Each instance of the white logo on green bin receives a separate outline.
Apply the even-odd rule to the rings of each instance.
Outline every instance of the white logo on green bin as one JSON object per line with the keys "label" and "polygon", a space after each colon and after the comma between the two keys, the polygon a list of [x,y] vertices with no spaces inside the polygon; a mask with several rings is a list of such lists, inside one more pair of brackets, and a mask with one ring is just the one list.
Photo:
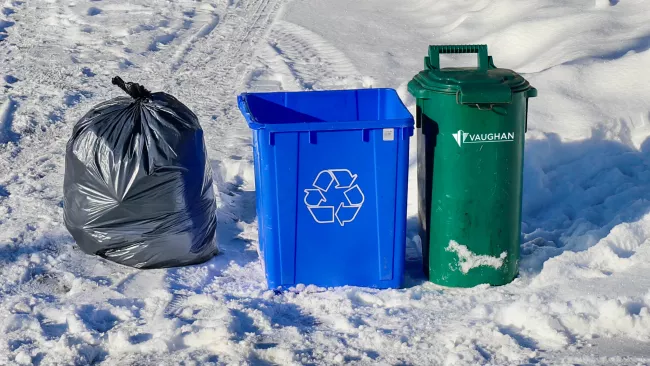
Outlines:
{"label": "white logo on green bin", "polygon": [[[338,222],[341,226],[354,221],[365,200],[365,196],[357,184],[355,184],[357,176],[352,174],[348,169],[328,169],[320,172],[317,176],[313,183],[314,188],[304,189],[305,193],[304,202],[315,221],[320,224],[328,224]],[[336,190],[341,190],[345,199],[341,202],[334,202],[328,199],[328,194]]]}
{"label": "white logo on green bin", "polygon": [[514,142],[514,132],[501,132],[493,133],[471,134],[466,132],[462,130],[458,130],[458,132],[451,134],[459,146],[461,148],[463,144],[472,143],[480,143],[503,142]]}

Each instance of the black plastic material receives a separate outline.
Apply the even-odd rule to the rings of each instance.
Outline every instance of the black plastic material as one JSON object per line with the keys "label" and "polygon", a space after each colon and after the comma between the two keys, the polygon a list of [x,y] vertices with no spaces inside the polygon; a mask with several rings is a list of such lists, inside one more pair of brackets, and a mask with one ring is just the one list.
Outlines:
{"label": "black plastic material", "polygon": [[130,82],[126,84],[119,76],[115,76],[112,80],[112,84],[117,85],[134,99],[149,98],[151,97],[151,92],[139,84]]}
{"label": "black plastic material", "polygon": [[117,263],[137,268],[160,268],[181,266],[205,262],[218,253],[216,238],[216,203],[212,185],[212,171],[205,147],[202,129],[195,114],[171,95],[161,92],[151,93],[139,84],[126,83],[116,76],[112,81],[132,97],[120,97],[98,104],[77,122],[67,146],[64,185],[64,218],[66,227],[84,253],[97,255]]}
{"label": "black plastic material", "polygon": [[429,247],[431,231],[430,226],[432,193],[430,187],[432,186],[433,176],[434,152],[437,140],[438,132],[438,125],[427,116],[422,113],[422,109],[418,101],[416,108],[417,140],[417,156],[418,210],[419,234],[422,246],[423,264],[423,269],[426,276],[429,274]]}

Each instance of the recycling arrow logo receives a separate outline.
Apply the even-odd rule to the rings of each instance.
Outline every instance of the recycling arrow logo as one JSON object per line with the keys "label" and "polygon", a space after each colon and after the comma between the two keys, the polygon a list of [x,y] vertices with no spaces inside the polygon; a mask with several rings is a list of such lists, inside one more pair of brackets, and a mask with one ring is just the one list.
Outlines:
{"label": "recycling arrow logo", "polygon": [[[317,176],[313,183],[313,188],[305,189],[305,195],[304,202],[316,222],[320,224],[328,224],[338,222],[341,226],[354,221],[364,202],[365,198],[363,193],[356,183],[357,175],[352,174],[348,169],[328,169],[320,172]],[[342,196],[336,192],[343,192],[342,198],[334,199]]]}

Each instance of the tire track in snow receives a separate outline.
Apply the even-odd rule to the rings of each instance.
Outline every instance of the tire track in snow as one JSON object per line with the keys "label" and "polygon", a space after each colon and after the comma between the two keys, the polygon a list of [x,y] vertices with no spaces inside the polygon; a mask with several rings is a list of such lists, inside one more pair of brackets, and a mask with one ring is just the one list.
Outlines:
{"label": "tire track in snow", "polygon": [[[176,82],[193,87],[178,91],[181,98],[192,101],[193,108],[199,113],[209,111],[212,115],[212,119],[202,121],[205,137],[213,167],[215,191],[219,200],[218,211],[219,227],[217,237],[221,254],[204,264],[190,268],[168,271],[166,282],[172,297],[164,308],[162,313],[167,317],[193,318],[202,316],[193,310],[191,302],[204,296],[219,297],[231,292],[237,293],[242,288],[263,288],[263,273],[251,278],[249,269],[240,281],[232,281],[243,269],[259,265],[254,245],[247,238],[248,233],[254,230],[254,191],[245,183],[254,181],[250,174],[251,166],[250,133],[236,107],[236,96],[245,85],[245,78],[250,74],[257,45],[265,45],[265,36],[282,2],[269,0],[259,1],[241,1],[228,7],[212,32],[192,43],[190,51],[175,68],[170,87],[174,88]],[[250,326],[255,315],[254,310],[248,310],[237,302],[228,306],[240,310],[232,310],[224,318],[225,323],[232,316],[237,326],[230,330],[234,337],[243,339],[245,331],[254,331],[254,327]],[[183,342],[188,342],[190,354],[199,345],[193,340],[184,338]],[[255,353],[233,356],[237,359],[256,358]],[[203,332],[198,326],[195,332]]]}
{"label": "tire track in snow", "polygon": [[258,91],[262,92],[266,91],[289,90],[301,90],[302,86],[295,77],[292,71],[285,62],[281,55],[277,53],[269,43],[261,45],[256,59],[255,68],[252,72],[247,83],[247,89],[251,91]]}
{"label": "tire track in snow", "polygon": [[[254,52],[249,42],[250,39],[261,39],[266,29],[270,25],[273,18],[271,10],[274,14],[278,7],[269,0],[261,0],[255,9],[252,17],[254,20],[249,26],[240,28],[239,33],[235,39],[239,40],[237,47],[231,58],[227,58],[225,67],[221,69],[221,74],[230,74],[235,78],[231,81],[234,90],[240,89],[243,79],[251,64]],[[235,110],[235,102],[231,101],[233,108],[230,110]],[[258,25],[264,25],[263,29]],[[224,95],[225,99],[230,96]]]}
{"label": "tire track in snow", "polygon": [[0,42],[4,41],[8,36],[7,29],[15,25],[15,23],[9,18],[15,13],[14,6],[18,6],[22,5],[22,2],[16,1],[11,2],[7,1],[1,9],[0,14],[7,18],[3,19],[0,15]]}
{"label": "tire track in snow", "polygon": [[[14,116],[18,107],[18,103],[9,95],[5,100],[0,99],[0,146],[12,142],[17,143],[21,136],[14,131],[13,126]],[[11,2],[7,1],[0,11],[0,44],[8,38],[7,29],[15,25],[15,22],[12,21],[10,17],[16,12],[14,6],[18,6],[22,4],[22,2],[16,1]],[[17,80],[11,75],[7,74],[3,78],[7,85],[15,83]]]}
{"label": "tire track in snow", "polygon": [[[221,109],[212,114],[222,117],[226,115],[233,117],[229,110],[237,112],[234,97],[241,87],[241,75],[247,73],[252,61],[256,44],[262,40],[265,31],[269,26],[282,2],[277,0],[264,0],[260,1],[243,1],[228,7],[220,18],[219,23],[212,32],[194,42],[190,53],[183,57],[183,62],[175,67],[174,72],[169,76],[172,80],[168,83],[172,89],[178,89],[177,83],[184,89],[178,91],[184,100],[192,100],[194,106],[207,110],[214,111],[217,105]],[[221,123],[217,126],[219,130],[213,130],[209,123],[205,123],[207,129],[218,134],[224,129]],[[231,122],[227,119],[219,122]],[[184,86],[192,84],[192,88]]]}
{"label": "tire track in snow", "polygon": [[[38,85],[41,94],[57,100],[63,96],[62,109],[71,111],[77,118],[89,104],[76,104],[77,95],[86,89],[91,92],[91,101],[105,100],[119,94],[102,82],[106,77],[100,71],[119,72],[124,78],[144,83],[151,88],[165,90],[189,105],[200,116],[211,158],[220,160],[230,167],[235,163],[247,168],[250,136],[247,127],[242,124],[236,108],[234,96],[242,86],[241,81],[253,62],[256,44],[264,44],[264,36],[282,2],[274,0],[257,1],[251,0],[216,8],[205,24],[191,32],[178,28],[174,22],[160,26],[152,26],[151,31],[178,32],[179,39],[172,40],[153,53],[150,32],[135,36],[137,43],[125,43],[128,33],[113,32],[107,47],[97,48],[96,39],[115,29],[111,19],[121,16],[117,9],[103,8],[91,33],[72,48],[59,51],[74,56],[73,63],[57,68],[58,64],[41,65],[36,53],[26,55],[35,65],[29,79],[23,74],[16,75],[21,81],[18,85]],[[44,262],[35,267],[53,266],[54,274],[61,270],[74,274],[75,284],[88,293],[76,299],[58,294],[54,282],[37,287],[50,299],[41,306],[45,309],[58,308],[73,304],[89,305],[80,312],[92,321],[82,321],[80,331],[91,328],[107,319],[115,322],[112,339],[93,338],[94,346],[112,362],[121,357],[120,347],[126,351],[145,348],[132,354],[134,362],[141,362],[154,353],[152,349],[161,340],[147,341],[146,334],[153,334],[169,340],[172,347],[178,342],[183,349],[169,356],[176,360],[204,352],[205,344],[195,339],[186,345],[174,325],[177,320],[164,317],[188,309],[194,310],[188,301],[209,287],[210,296],[221,296],[221,285],[234,286],[230,273],[231,261],[241,266],[256,265],[257,257],[247,241],[237,237],[242,231],[239,220],[251,215],[235,206],[251,201],[251,190],[241,190],[244,180],[250,180],[246,172],[226,172],[222,195],[233,193],[231,205],[224,208],[235,217],[231,222],[220,222],[220,231],[232,236],[223,239],[232,242],[227,252],[205,264],[180,270],[137,271],[125,269],[109,271],[120,268],[81,253],[68,241],[61,245],[64,253],[45,259],[49,255],[30,243],[28,247],[36,252],[30,256]],[[19,143],[28,152],[7,163],[6,172],[17,176],[18,182],[11,181],[9,174],[2,182],[8,181],[13,195],[5,200],[18,205],[13,215],[30,224],[43,210],[57,219],[48,226],[63,232],[59,207],[47,200],[61,183],[65,142],[69,136],[69,127],[62,126],[65,122],[74,123],[70,116],[61,114],[61,126],[47,133],[36,133]],[[55,35],[38,32],[35,39],[47,39],[49,45],[71,42],[66,32],[70,28],[80,29],[86,26],[84,16],[74,17],[64,11],[67,3],[52,3],[49,21],[58,27]],[[52,173],[39,171],[34,173],[44,177],[27,180],[23,176],[33,164],[34,138],[46,139],[49,134],[48,140],[55,143],[47,149],[58,169]],[[13,117],[19,102],[21,108],[37,106],[35,102],[22,100],[20,95],[29,93],[16,87],[12,103],[3,103],[3,122],[12,120],[19,123],[29,119],[24,116]],[[42,236],[43,227],[26,228],[13,221],[10,226],[3,226],[12,237],[27,231],[34,237]],[[124,18],[136,25],[160,24],[158,11],[142,7],[146,19]],[[238,339],[251,321],[245,309],[234,315],[246,326],[234,330]],[[57,340],[35,339],[30,348],[47,349]],[[209,338],[212,328],[200,321],[195,324],[195,331],[206,331]],[[170,71],[169,62],[174,54],[182,56],[175,71]],[[261,286],[263,277],[251,279],[247,272],[245,282]],[[116,61],[128,57],[128,66],[117,70]],[[51,357],[60,357],[61,351],[44,357],[43,363],[52,362]],[[86,347],[89,341],[81,340],[69,346]],[[233,363],[248,359],[248,355],[234,356]],[[95,304],[95,295],[107,299],[102,305]],[[202,317],[190,311],[189,322]],[[124,51],[124,58],[111,55],[113,51]],[[59,201],[61,193],[58,188],[53,195]],[[136,330],[146,336],[138,341]],[[32,11],[28,19],[36,19],[37,13]],[[66,333],[77,337],[77,332],[70,329]],[[91,67],[99,76],[89,76]],[[214,120],[204,117],[212,114],[219,118]],[[192,44],[178,44],[181,38]],[[22,264],[16,264],[16,271],[22,270]],[[224,312],[217,305],[214,312]],[[82,352],[70,350],[72,356]],[[1,209],[9,206],[3,202]],[[117,320],[113,314],[121,314]]]}
{"label": "tire track in snow", "polygon": [[190,52],[192,47],[198,40],[207,36],[216,29],[221,19],[218,13],[211,14],[211,19],[208,23],[204,25],[193,35],[185,42],[181,45],[172,58],[171,69],[172,72],[178,70],[182,63],[186,55]]}
{"label": "tire track in snow", "polygon": [[[244,1],[228,6],[215,30],[193,44],[191,51],[183,60],[182,64],[171,74],[165,88],[175,94],[180,100],[187,101],[200,117],[210,158],[228,165],[247,163],[252,164],[252,153],[250,149],[251,134],[236,106],[236,96],[246,85],[246,77],[250,74],[257,46],[264,43],[265,36],[284,0],[262,0],[260,1]],[[225,177],[229,180],[235,177]]]}
{"label": "tire track in snow", "polygon": [[[171,70],[169,86],[180,99],[190,101],[193,109],[199,114],[212,113],[212,119],[201,121],[210,157],[213,161],[215,192],[220,202],[218,215],[219,225],[217,237],[221,253],[209,262],[189,268],[168,270],[165,281],[171,297],[161,309],[165,317],[188,317],[187,311],[192,308],[190,303],[204,294],[217,297],[224,290],[223,283],[229,284],[231,280],[224,277],[233,263],[241,267],[257,264],[257,255],[247,240],[240,237],[246,227],[252,224],[249,204],[253,193],[249,190],[244,190],[242,186],[249,177],[243,177],[246,173],[232,168],[238,166],[242,167],[247,164],[246,156],[250,155],[250,132],[245,124],[241,123],[235,96],[243,86],[242,79],[249,73],[257,44],[264,44],[264,36],[282,2],[273,0],[243,1],[229,6],[219,15],[215,14],[212,22],[205,25],[176,51],[177,59]],[[248,313],[243,310],[232,315],[246,325]],[[254,278],[246,281],[255,281],[258,287],[262,283]],[[187,352],[193,352],[191,343]],[[196,315],[189,312],[190,319]]]}
{"label": "tire track in snow", "polygon": [[5,144],[11,142],[18,142],[20,135],[14,132],[12,128],[13,121],[14,115],[18,107],[18,103],[14,101],[10,96],[4,102],[0,103],[0,144]]}
{"label": "tire track in snow", "polygon": [[340,87],[347,87],[360,84],[360,73],[345,54],[318,35],[301,26],[285,21],[279,21],[274,26],[269,37],[269,44],[280,56],[286,64],[296,80],[301,84],[304,89],[328,89]]}

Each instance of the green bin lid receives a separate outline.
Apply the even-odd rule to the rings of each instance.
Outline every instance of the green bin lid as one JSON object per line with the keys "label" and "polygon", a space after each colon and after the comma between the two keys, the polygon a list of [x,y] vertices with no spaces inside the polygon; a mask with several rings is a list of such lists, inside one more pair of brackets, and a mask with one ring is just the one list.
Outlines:
{"label": "green bin lid", "polygon": [[[417,98],[428,98],[432,93],[455,94],[457,103],[462,104],[507,104],[512,102],[512,93],[525,92],[527,97],[537,97],[537,91],[520,74],[508,69],[496,68],[493,63],[492,57],[488,56],[487,45],[443,45],[441,46],[429,46],[429,54],[425,59],[425,69],[417,74],[408,84],[409,92]],[[467,67],[458,67],[440,68],[440,53],[477,53],[478,67],[473,68]]]}

